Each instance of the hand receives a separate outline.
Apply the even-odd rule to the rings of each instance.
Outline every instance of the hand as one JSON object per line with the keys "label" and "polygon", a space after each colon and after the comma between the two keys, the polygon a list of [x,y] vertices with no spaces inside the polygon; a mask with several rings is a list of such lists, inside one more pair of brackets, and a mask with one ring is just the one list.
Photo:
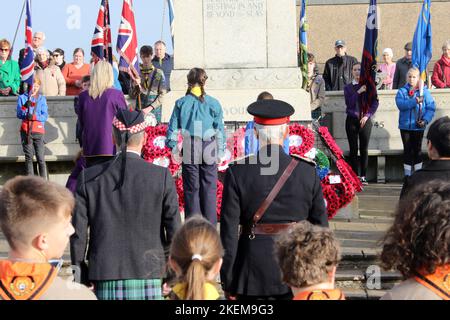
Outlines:
{"label": "hand", "polygon": [[152,106],[148,106],[150,107],[147,107],[143,109],[142,110],[144,114],[145,115],[146,115],[152,111],[153,109],[154,111],[154,107]]}
{"label": "hand", "polygon": [[31,101],[27,100],[29,101],[26,101],[25,105],[23,105],[27,108],[30,108],[32,104],[31,105]]}
{"label": "hand", "polygon": [[8,88],[2,89],[0,90],[1,94],[5,96],[8,96],[10,94],[11,90],[11,89],[10,87],[6,87]]}
{"label": "hand", "polygon": [[360,121],[360,127],[363,128],[364,128],[365,125],[368,119],[367,115],[366,117],[365,115]]}
{"label": "hand", "polygon": [[75,82],[75,86],[79,88],[81,88],[82,85],[81,80],[76,80]]}
{"label": "hand", "polygon": [[366,85],[362,85],[364,86],[360,86],[362,87],[357,91],[359,95],[360,94],[364,92],[366,92],[367,88]]}
{"label": "hand", "polygon": [[27,118],[27,119],[31,121],[32,119],[33,121],[33,114],[32,113],[28,113]]}
{"label": "hand", "polygon": [[165,296],[169,295],[172,289],[171,288],[167,283],[168,282],[165,282],[162,287],[162,295]]}
{"label": "hand", "polygon": [[224,292],[225,298],[228,300],[237,300],[237,297],[236,296],[231,294],[228,292]]}
{"label": "hand", "polygon": [[419,97],[416,97],[416,101],[418,104],[422,103],[424,99],[423,100],[423,96]]}

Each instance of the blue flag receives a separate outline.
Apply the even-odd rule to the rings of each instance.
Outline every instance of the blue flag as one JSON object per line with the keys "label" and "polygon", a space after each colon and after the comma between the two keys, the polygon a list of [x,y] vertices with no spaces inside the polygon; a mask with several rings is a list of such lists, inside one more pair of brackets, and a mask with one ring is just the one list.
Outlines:
{"label": "blue flag", "polygon": [[299,40],[299,66],[302,72],[303,80],[302,86],[305,90],[308,80],[308,65],[307,42],[307,29],[308,27],[306,21],[306,0],[302,0],[301,10],[300,17]]}
{"label": "blue flag", "polygon": [[364,45],[361,63],[361,73],[359,83],[361,85],[366,85],[367,91],[360,95],[360,116],[361,118],[365,116],[373,102],[378,99],[375,79],[377,67],[376,57],[377,59],[378,33],[378,13],[376,0],[371,0],[370,2],[366,25]]}
{"label": "blue flag", "polygon": [[426,81],[426,69],[428,64],[431,59],[432,55],[432,40],[431,17],[430,11],[431,1],[429,0],[424,0],[422,8],[418,21],[414,35],[412,49],[412,65],[418,68],[420,72],[422,81]]}

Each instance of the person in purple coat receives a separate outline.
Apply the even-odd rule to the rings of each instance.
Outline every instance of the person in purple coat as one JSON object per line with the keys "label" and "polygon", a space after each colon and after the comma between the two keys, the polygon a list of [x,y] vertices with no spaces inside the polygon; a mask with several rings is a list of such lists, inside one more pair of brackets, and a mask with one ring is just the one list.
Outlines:
{"label": "person in purple coat", "polygon": [[119,109],[127,109],[127,104],[122,92],[113,88],[114,80],[112,67],[107,61],[100,61],[95,66],[92,74],[90,87],[88,91],[82,92],[79,96],[79,103],[76,111],[78,115],[83,144],[83,154],[86,159],[86,166],[90,167],[94,165],[108,161],[116,152],[112,137],[112,122],[115,115]]}
{"label": "person in purple coat", "polygon": [[361,67],[361,63],[356,63],[352,69],[353,79],[352,83],[345,86],[344,91],[347,118],[346,119],[346,130],[350,152],[350,164],[354,172],[358,175],[358,137],[359,139],[360,163],[360,170],[359,174],[361,182],[367,186],[366,172],[368,165],[368,148],[371,132],[373,125],[371,119],[378,107],[378,100],[374,100],[366,114],[362,114],[360,108],[359,96],[367,90],[366,85],[361,86],[359,83]]}

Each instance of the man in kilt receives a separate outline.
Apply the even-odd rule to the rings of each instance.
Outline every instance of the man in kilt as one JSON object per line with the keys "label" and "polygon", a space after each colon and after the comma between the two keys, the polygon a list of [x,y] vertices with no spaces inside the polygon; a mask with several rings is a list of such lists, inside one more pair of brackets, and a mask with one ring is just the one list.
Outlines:
{"label": "man in kilt", "polygon": [[162,280],[165,276],[166,256],[172,237],[181,224],[175,184],[169,170],[146,162],[141,157],[141,149],[146,139],[144,114],[140,111],[120,110],[113,121],[113,137],[119,152],[111,161],[88,168],[81,173],[78,179],[76,195],[76,206],[72,222],[76,232],[71,238],[71,254],[72,264],[79,268],[82,283],[92,285],[99,300],[141,300],[162,299]]}

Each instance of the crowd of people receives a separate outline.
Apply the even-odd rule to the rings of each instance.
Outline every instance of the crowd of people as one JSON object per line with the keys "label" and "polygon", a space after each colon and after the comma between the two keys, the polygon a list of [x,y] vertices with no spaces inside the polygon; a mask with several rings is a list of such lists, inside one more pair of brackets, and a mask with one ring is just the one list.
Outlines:
{"label": "crowd of people", "polygon": [[[263,91],[247,109],[253,120],[246,125],[246,157],[230,164],[225,174],[219,231],[216,211],[217,165],[224,155],[226,143],[222,108],[219,101],[207,93],[207,72],[200,68],[192,68],[187,75],[188,88],[185,95],[176,101],[168,126],[166,144],[181,161],[185,207],[184,222],[181,216],[175,182],[169,169],[146,162],[142,157],[142,149],[147,140],[146,128],[161,123],[161,109],[164,95],[170,88],[170,71],[173,66],[172,57],[166,54],[164,42],[155,43],[156,58],[152,46],[142,46],[140,70],[114,68],[109,62],[94,59],[90,65],[85,63],[83,49],[75,49],[73,63],[66,63],[61,48],[50,52],[43,47],[44,33],[36,33],[32,41],[37,57],[33,91],[20,94],[20,78],[4,70],[18,71],[18,63],[7,59],[9,42],[1,40],[1,94],[18,94],[17,115],[22,121],[21,134],[28,177],[17,177],[8,181],[0,192],[0,225],[10,247],[9,259],[0,261],[0,298],[6,300],[22,299],[187,300],[219,299],[240,300],[342,300],[346,297],[333,283],[340,258],[339,242],[329,227],[320,180],[313,161],[286,153],[289,117],[295,113],[293,106]],[[418,87],[419,71],[409,66],[411,45],[407,43],[404,58],[393,64],[391,49],[384,50],[383,89],[399,89],[396,98],[399,114],[399,126],[405,148],[405,172],[406,180],[393,225],[385,236],[381,258],[386,269],[398,269],[406,280],[388,293],[383,299],[448,299],[450,295],[446,280],[449,272],[450,218],[449,162],[450,158],[450,117],[443,117],[432,122],[436,107],[428,89],[421,94]],[[325,90],[343,90],[346,104],[346,129],[350,147],[350,165],[366,184],[367,149],[378,101],[374,101],[366,112],[362,112],[359,98],[368,88],[359,84],[361,65],[355,58],[347,55],[344,40],[335,42],[336,56],[326,63],[323,76],[319,74],[313,54],[308,55],[308,90],[311,94],[312,116],[320,119]],[[75,95],[75,111],[78,117],[77,136],[82,150],[66,189],[46,180],[43,140],[48,112],[46,96]],[[82,285],[76,286],[57,277],[63,251],[69,242],[72,265]],[[447,42],[435,76],[446,81],[450,49]],[[428,125],[427,146],[430,164],[423,169],[420,153],[424,131]],[[40,177],[33,177],[32,154],[37,156]],[[123,88],[136,102],[132,109],[126,102]],[[223,293],[216,286],[219,277]],[[358,139],[361,158],[358,166]]]}

